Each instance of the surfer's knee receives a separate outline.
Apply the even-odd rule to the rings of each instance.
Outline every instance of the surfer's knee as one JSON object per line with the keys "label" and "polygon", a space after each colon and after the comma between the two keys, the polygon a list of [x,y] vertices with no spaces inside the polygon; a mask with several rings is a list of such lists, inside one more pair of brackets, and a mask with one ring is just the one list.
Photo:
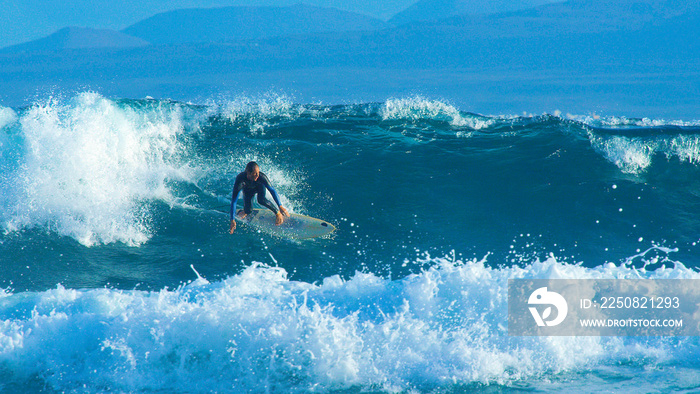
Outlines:
{"label": "surfer's knee", "polygon": [[273,203],[264,196],[259,194],[258,197],[258,203],[262,206],[267,207],[277,214],[277,210],[278,211]]}

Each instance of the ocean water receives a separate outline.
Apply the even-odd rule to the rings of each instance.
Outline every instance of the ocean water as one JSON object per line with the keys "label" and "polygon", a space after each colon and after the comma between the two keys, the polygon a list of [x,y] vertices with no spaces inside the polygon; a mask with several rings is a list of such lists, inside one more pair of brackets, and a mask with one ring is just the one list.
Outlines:
{"label": "ocean water", "polygon": [[[446,102],[418,97],[393,98],[382,102],[341,105],[299,104],[284,96],[222,98],[194,104],[152,99],[118,100],[88,92],[38,101],[24,108],[0,108],[0,266],[0,392],[133,393],[286,392],[572,392],[659,392],[700,390],[700,339],[693,337],[510,337],[507,331],[507,280],[517,278],[700,278],[700,121],[549,114],[535,116],[481,115],[464,112]],[[249,160],[257,160],[291,211],[326,219],[339,229],[329,238],[292,242],[241,225],[233,236],[228,233],[228,207],[233,180]]]}

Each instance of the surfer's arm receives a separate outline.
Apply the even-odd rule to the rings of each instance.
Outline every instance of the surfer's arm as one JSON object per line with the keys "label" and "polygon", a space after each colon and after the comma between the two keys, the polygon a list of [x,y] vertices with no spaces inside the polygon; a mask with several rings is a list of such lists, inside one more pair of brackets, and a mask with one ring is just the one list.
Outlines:
{"label": "surfer's arm", "polygon": [[238,197],[241,193],[241,191],[236,192],[236,188],[234,186],[233,190],[233,194],[231,197],[231,225],[229,228],[229,233],[233,234],[234,231],[236,231],[236,221],[233,217],[233,215],[236,210],[236,204],[238,201]]}
{"label": "surfer's arm", "polygon": [[230,234],[233,234],[236,228],[236,222],[234,218],[237,201],[241,193],[242,189],[242,183],[237,179],[233,189],[231,201],[230,214]]}
{"label": "surfer's arm", "polygon": [[237,178],[233,188],[230,211],[230,219],[233,223],[234,220],[235,210],[238,199],[242,190],[242,182]]}
{"label": "surfer's arm", "polygon": [[234,192],[232,196],[232,200],[230,210],[230,220],[233,221],[234,221],[235,208],[240,194],[240,191],[236,192],[234,189]]}
{"label": "surfer's arm", "polygon": [[269,181],[269,180],[265,174],[261,173],[260,176],[262,182],[266,189],[269,191],[278,207],[279,207],[279,211],[286,216],[290,216],[286,208],[282,206],[279,196],[275,189],[271,185]]}
{"label": "surfer's arm", "polygon": [[265,185],[267,189],[271,194],[274,200],[279,207],[282,207],[279,197],[275,189],[274,189],[269,183]]}
{"label": "surfer's arm", "polygon": [[275,189],[271,186],[269,179],[264,173],[260,173],[258,181],[259,182],[270,192],[276,204],[281,207],[281,203],[278,194]]}
{"label": "surfer's arm", "polygon": [[265,184],[267,185],[265,185],[267,189],[271,194],[274,200],[278,206],[280,211],[276,213],[277,217],[276,223],[277,225],[282,224],[283,220],[281,215],[287,216],[288,218],[289,214],[286,208],[282,206],[278,195],[274,188],[268,183]]}

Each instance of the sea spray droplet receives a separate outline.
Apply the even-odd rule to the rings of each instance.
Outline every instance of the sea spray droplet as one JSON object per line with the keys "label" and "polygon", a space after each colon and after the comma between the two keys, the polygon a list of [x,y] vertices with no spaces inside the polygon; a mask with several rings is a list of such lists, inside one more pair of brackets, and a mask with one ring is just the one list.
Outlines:
{"label": "sea spray droplet", "polygon": [[0,107],[0,130],[18,121],[18,117],[17,113],[10,108]]}

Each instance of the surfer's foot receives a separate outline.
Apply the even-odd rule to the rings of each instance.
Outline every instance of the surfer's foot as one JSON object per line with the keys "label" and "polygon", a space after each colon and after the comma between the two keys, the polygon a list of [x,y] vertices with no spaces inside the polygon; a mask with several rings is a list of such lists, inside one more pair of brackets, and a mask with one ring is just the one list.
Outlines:
{"label": "surfer's foot", "polygon": [[275,225],[280,225],[282,224],[284,220],[284,216],[279,212],[277,212],[276,217],[276,221]]}
{"label": "surfer's foot", "polygon": [[245,218],[247,215],[243,210],[239,210],[237,214],[237,216],[241,219]]}

